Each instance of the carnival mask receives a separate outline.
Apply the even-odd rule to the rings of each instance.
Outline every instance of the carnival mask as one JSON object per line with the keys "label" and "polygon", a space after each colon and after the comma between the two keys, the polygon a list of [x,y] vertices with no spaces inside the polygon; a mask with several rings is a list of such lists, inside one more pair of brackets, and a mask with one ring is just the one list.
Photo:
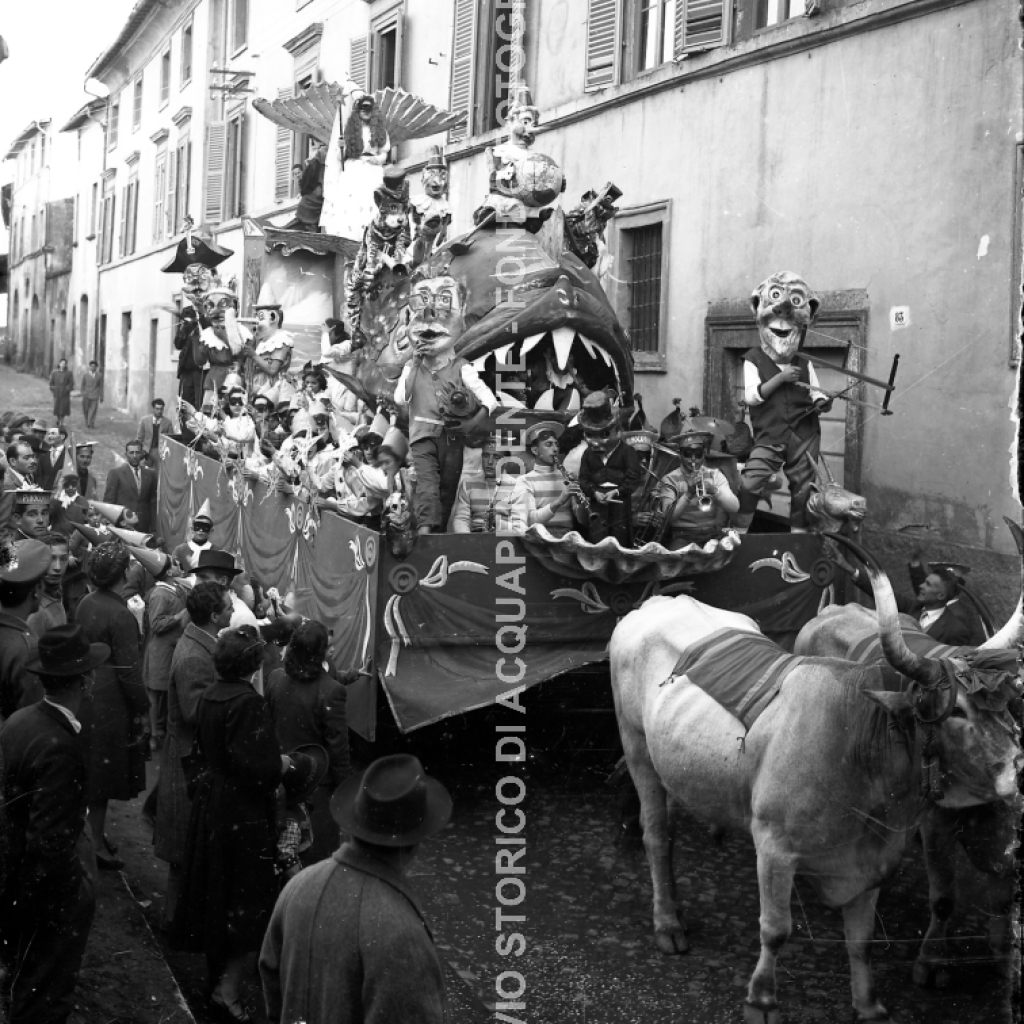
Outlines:
{"label": "carnival mask", "polygon": [[382,232],[389,236],[397,235],[406,224],[408,216],[408,209],[405,204],[395,200],[387,199],[377,199],[378,213],[377,221]]}
{"label": "carnival mask", "polygon": [[588,447],[592,449],[599,454],[606,454],[614,449],[621,439],[622,429],[618,423],[602,429],[584,429],[584,436]]}
{"label": "carnival mask", "polygon": [[183,273],[183,292],[194,304],[202,301],[213,285],[215,276],[211,268],[201,263],[188,264]]}
{"label": "carnival mask", "polygon": [[465,330],[462,295],[458,284],[451,276],[445,276],[419,281],[413,287],[409,295],[410,318],[407,332],[416,354],[423,356],[436,356],[453,348]]}
{"label": "carnival mask", "polygon": [[509,125],[512,136],[520,141],[526,146],[531,146],[535,140],[536,136],[537,116],[531,108],[511,109],[509,115]]}
{"label": "carnival mask", "polygon": [[265,340],[273,336],[280,327],[280,321],[281,315],[279,310],[273,309],[258,309],[256,313],[257,320],[256,335],[259,340]]}
{"label": "carnival mask", "polygon": [[421,180],[425,192],[431,199],[441,199],[447,194],[449,185],[449,173],[447,169],[436,167],[427,167],[422,171]]}
{"label": "carnival mask", "polygon": [[789,363],[799,349],[808,328],[816,316],[820,303],[802,277],[790,272],[780,272],[773,275],[760,284],[750,297],[751,304],[755,317],[762,349],[773,359]]}
{"label": "carnival mask", "polygon": [[205,301],[206,315],[213,325],[223,327],[225,320],[225,315],[228,309],[237,310],[238,306],[237,301],[231,293],[223,291],[216,291],[207,296]]}

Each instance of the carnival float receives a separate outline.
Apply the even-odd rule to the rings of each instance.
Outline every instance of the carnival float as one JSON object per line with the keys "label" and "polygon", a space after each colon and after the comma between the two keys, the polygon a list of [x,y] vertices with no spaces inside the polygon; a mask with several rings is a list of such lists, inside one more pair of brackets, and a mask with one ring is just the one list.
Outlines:
{"label": "carnival float", "polygon": [[[575,528],[557,532],[538,522],[521,531],[443,533],[446,522],[415,522],[413,502],[400,486],[386,499],[380,529],[336,512],[317,499],[316,450],[283,437],[275,450],[230,420],[211,432],[197,392],[180,403],[191,432],[162,442],[160,453],[160,533],[170,544],[185,541],[194,512],[208,501],[215,545],[231,551],[263,586],[294,595],[294,608],[329,625],[338,668],[368,665],[369,674],[349,689],[348,724],[365,739],[374,739],[380,686],[403,733],[491,703],[501,694],[606,661],[608,641],[618,621],[653,595],[681,593],[752,617],[766,635],[786,645],[825,606],[843,599],[819,531],[789,532],[788,522],[761,515],[746,535],[724,527],[703,543],[668,544],[658,485],[679,466],[679,451],[647,424],[635,398],[631,344],[601,284],[610,272],[604,232],[622,192],[609,182],[563,211],[564,177],[556,161],[533,148],[539,114],[523,88],[509,111],[509,140],[486,153],[489,176],[471,226],[453,223],[447,163],[437,146],[421,171],[422,193],[411,196],[409,174],[386,160],[403,141],[433,137],[459,124],[459,118],[394,88],[367,95],[347,86],[323,83],[296,98],[253,101],[262,116],[327,146],[320,231],[300,222],[286,228],[255,220],[245,221],[244,271],[233,309],[213,269],[225,251],[189,232],[168,271],[186,273],[186,299],[210,317],[183,310],[182,329],[207,340],[223,366],[234,365],[247,403],[259,393],[278,408],[301,391],[298,367],[311,363],[330,377],[332,400],[305,414],[329,425],[335,441],[361,421],[400,447],[427,437],[440,478],[463,462],[471,434],[499,436],[501,449],[522,453],[525,432],[542,423],[566,427],[587,416],[606,416],[605,438],[624,440],[642,481],[626,502],[633,515],[577,492]],[[855,526],[864,515],[864,501],[833,482],[824,465],[810,484],[808,508],[818,530]],[[708,438],[708,458],[729,475],[743,454],[732,423],[707,417],[679,417],[683,427]],[[454,379],[435,369],[453,354],[474,370]],[[582,464],[570,455],[553,465],[576,487]],[[437,401],[440,421],[416,408],[425,393]],[[244,456],[262,453],[266,469],[245,471]],[[416,487],[429,487],[420,463]],[[217,435],[212,449],[196,441]]]}

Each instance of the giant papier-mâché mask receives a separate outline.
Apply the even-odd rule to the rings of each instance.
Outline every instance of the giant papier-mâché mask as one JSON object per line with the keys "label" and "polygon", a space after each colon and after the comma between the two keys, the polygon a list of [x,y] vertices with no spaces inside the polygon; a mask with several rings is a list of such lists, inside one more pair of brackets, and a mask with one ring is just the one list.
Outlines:
{"label": "giant papier-m\u00e2ch\u00e9 mask", "polygon": [[750,300],[757,324],[761,349],[775,361],[790,362],[799,349],[808,328],[817,315],[821,303],[800,275],[790,272],[779,272],[764,280],[752,294]]}

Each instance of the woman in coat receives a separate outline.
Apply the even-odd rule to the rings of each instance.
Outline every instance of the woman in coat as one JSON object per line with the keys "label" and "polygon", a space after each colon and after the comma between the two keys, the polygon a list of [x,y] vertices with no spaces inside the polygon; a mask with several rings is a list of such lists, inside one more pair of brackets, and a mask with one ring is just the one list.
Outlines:
{"label": "woman in coat", "polygon": [[71,416],[71,395],[74,385],[74,380],[66,359],[61,359],[56,370],[52,371],[49,381],[49,386],[54,399],[53,413],[57,420],[56,426],[61,426],[65,417]]}
{"label": "woman in coat", "polygon": [[252,677],[261,664],[264,644],[254,626],[227,630],[218,640],[214,655],[215,683],[203,692],[198,709],[198,747],[203,767],[195,790],[187,838],[180,899],[172,928],[172,942],[185,951],[206,953],[211,1007],[225,1019],[244,1022],[252,1019],[239,999],[239,986],[247,954],[259,949],[279,888],[275,871],[276,837],[275,791],[292,762],[281,754],[265,700],[253,688]]}
{"label": "woman in coat", "polygon": [[164,926],[169,928],[176,912],[181,887],[182,867],[185,859],[191,806],[181,759],[189,755],[195,738],[198,706],[202,695],[215,682],[214,657],[218,634],[230,621],[232,606],[227,588],[213,581],[203,581],[191,589],[184,602],[190,619],[174,649],[170,665],[167,711],[167,731],[162,754],[153,842],[155,856],[169,864],[164,911]]}
{"label": "woman in coat", "polygon": [[345,687],[328,675],[323,666],[329,642],[328,632],[321,623],[309,619],[297,627],[285,652],[283,666],[272,673],[267,684],[267,698],[278,740],[283,751],[292,751],[305,744],[321,745],[329,754],[329,769],[310,801],[313,846],[301,856],[304,867],[329,857],[339,845],[341,835],[329,809],[330,796],[339,783],[349,774],[350,766]]}
{"label": "woman in coat", "polygon": [[126,602],[124,591],[130,559],[129,551],[118,539],[99,543],[90,555],[89,577],[96,590],[77,605],[75,621],[84,631],[89,642],[107,644],[112,652],[110,660],[95,671],[91,699],[84,702],[81,717],[86,752],[88,813],[99,868],[115,870],[124,866],[104,838],[108,800],[131,800],[145,789],[145,761],[150,748],[149,703],[141,671],[140,634],[137,621]]}

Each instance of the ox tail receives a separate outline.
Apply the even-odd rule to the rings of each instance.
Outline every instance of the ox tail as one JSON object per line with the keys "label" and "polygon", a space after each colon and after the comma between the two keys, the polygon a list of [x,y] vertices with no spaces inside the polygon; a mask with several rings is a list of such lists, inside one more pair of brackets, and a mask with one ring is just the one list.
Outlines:
{"label": "ox tail", "polygon": [[935,686],[941,680],[942,670],[937,661],[919,656],[907,647],[900,628],[898,607],[890,581],[873,556],[864,549],[844,536],[834,533],[823,533],[855,554],[866,566],[875,601],[880,643],[886,659],[895,670],[927,687]]}
{"label": "ox tail", "polygon": [[1024,640],[1024,536],[1018,524],[1004,516],[1004,520],[1012,533],[1018,552],[1022,559],[1021,574],[1021,595],[1011,617],[1001,629],[980,646],[982,650],[1013,650],[1017,644]]}

